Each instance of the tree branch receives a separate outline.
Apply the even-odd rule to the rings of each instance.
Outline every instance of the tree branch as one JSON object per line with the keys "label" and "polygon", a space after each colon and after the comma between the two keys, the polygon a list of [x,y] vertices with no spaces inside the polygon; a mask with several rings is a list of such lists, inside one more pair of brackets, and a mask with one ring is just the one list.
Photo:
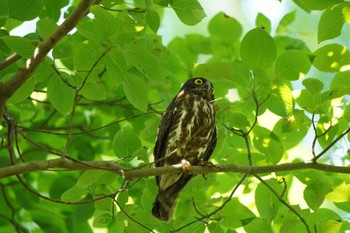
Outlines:
{"label": "tree branch", "polygon": [[[109,170],[127,179],[131,179],[159,175],[181,173],[182,169],[180,164],[166,167],[146,168],[126,168],[113,162],[105,161],[83,161],[64,159],[58,158],[60,159],[55,159],[43,161],[33,161],[1,168],[0,169],[0,178],[2,178],[37,171],[46,171],[52,169],[79,170]],[[297,163],[293,163],[276,165],[262,166],[244,166],[232,164],[220,164],[213,166],[193,166],[189,174],[204,174],[224,172],[229,172],[247,174],[258,174],[276,172],[284,172],[307,169],[314,169],[328,172],[350,174],[350,167],[345,167],[309,162],[301,162]]]}
{"label": "tree branch", "polygon": [[38,46],[34,51],[32,57],[27,60],[25,66],[21,67],[13,77],[7,81],[3,83],[0,82],[0,116],[2,116],[5,106],[7,99],[11,97],[18,89],[32,74],[39,66],[52,48],[66,35],[75,27],[80,20],[86,13],[90,7],[94,0],[81,0],[73,11],[61,25],[55,30],[46,38]]}
{"label": "tree branch", "polygon": [[15,53],[11,55],[5,59],[6,60],[0,62],[0,71],[4,70],[6,68],[14,63],[20,59],[21,59],[21,56]]}

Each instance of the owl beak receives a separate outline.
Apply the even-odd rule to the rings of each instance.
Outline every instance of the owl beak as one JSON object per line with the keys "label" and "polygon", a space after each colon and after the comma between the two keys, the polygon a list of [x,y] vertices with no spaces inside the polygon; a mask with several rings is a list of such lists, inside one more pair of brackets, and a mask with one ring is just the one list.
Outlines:
{"label": "owl beak", "polygon": [[206,82],[204,86],[206,92],[211,94],[213,91],[213,87],[211,83],[210,82]]}

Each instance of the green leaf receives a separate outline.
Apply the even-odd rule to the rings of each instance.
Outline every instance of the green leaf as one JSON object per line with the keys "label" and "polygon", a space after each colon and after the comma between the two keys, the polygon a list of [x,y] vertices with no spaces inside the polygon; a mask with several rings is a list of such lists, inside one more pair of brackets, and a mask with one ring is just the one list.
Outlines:
{"label": "green leaf", "polygon": [[87,188],[90,186],[95,184],[100,178],[103,174],[108,173],[109,173],[108,171],[98,170],[87,170],[80,176],[76,183],[76,187],[83,188]]}
{"label": "green leaf", "polygon": [[[330,125],[331,120],[326,116],[322,116],[318,121],[316,127],[318,136],[319,135],[323,135],[322,137],[318,137],[318,143],[322,146],[320,147],[325,148],[330,145],[337,134],[339,129],[340,124],[338,122],[335,124]],[[341,119],[340,117],[339,122],[341,122],[342,118]]]}
{"label": "green leaf", "polygon": [[314,52],[315,58],[313,62],[314,66],[321,71],[328,72],[338,72],[343,66],[348,65],[350,64],[350,52],[346,47],[339,44],[333,44],[335,43],[331,44],[328,44],[318,49]]}
{"label": "green leaf", "polygon": [[196,0],[172,0],[170,4],[173,9],[179,18],[184,24],[189,25],[194,25],[198,23],[206,16],[204,11],[202,7],[198,1]]}
{"label": "green leaf", "polygon": [[342,226],[342,221],[341,223],[338,219],[336,220],[329,220],[323,221],[319,224],[318,231],[316,232],[325,233],[336,233],[341,232],[340,230]]}
{"label": "green leaf", "polygon": [[24,58],[30,58],[33,54],[35,47],[32,42],[32,41],[28,39],[23,37],[13,36],[3,36],[1,38],[6,45],[14,52],[18,54]]}
{"label": "green leaf", "polygon": [[242,27],[241,25],[236,19],[229,16],[223,13],[218,13],[217,15],[213,17],[208,26],[209,33],[213,36],[217,37],[225,43],[230,44],[234,43],[236,41],[240,38],[242,31]]}
{"label": "green leaf", "polygon": [[31,1],[23,0],[10,1],[12,0],[8,1],[9,5],[9,14],[10,18],[16,19],[18,20],[27,21],[31,20],[35,18],[40,14],[43,9],[43,0],[29,0]]}
{"label": "green leaf", "polygon": [[265,32],[271,33],[271,23],[270,19],[263,14],[259,12],[256,18],[255,22],[255,26],[258,28],[263,28],[263,29],[267,31]]}
{"label": "green leaf", "polygon": [[57,28],[56,22],[49,18],[41,18],[36,24],[37,27],[36,28],[37,33],[39,34],[41,38],[46,38],[51,32]]}
{"label": "green leaf", "polygon": [[107,227],[113,220],[112,216],[111,211],[102,211],[96,210],[98,211],[95,211],[92,225],[97,228]]}
{"label": "green leaf", "polygon": [[197,54],[195,54],[189,46],[187,42],[184,38],[176,37],[169,43],[169,44],[168,48],[170,49],[179,56],[189,69],[192,69],[193,65],[197,60]]}
{"label": "green leaf", "polygon": [[55,108],[61,113],[64,115],[68,113],[72,110],[73,106],[75,91],[70,87],[56,74],[54,74],[50,79],[48,83],[47,89],[47,93],[49,101],[50,101],[54,108]]}
{"label": "green leaf", "polygon": [[1,0],[0,3],[0,19],[5,19],[9,17],[9,7],[8,0]]}
{"label": "green leaf", "polygon": [[127,51],[125,53],[127,60],[131,62],[136,68],[148,78],[154,81],[159,81],[163,80],[164,76],[164,74],[160,62],[157,57],[146,48],[146,45],[144,40],[138,40],[133,44],[132,48]]}
{"label": "green leaf", "polygon": [[292,91],[288,85],[283,83],[281,83],[273,90],[269,98],[266,103],[269,110],[277,115],[284,117],[288,116],[292,113],[293,109],[293,100]]}
{"label": "green leaf", "polygon": [[308,56],[305,52],[298,50],[286,50],[282,55],[277,58],[277,60],[275,68],[275,76],[281,79],[292,80],[298,80],[301,76],[306,74],[309,70],[311,66],[311,63]]}
{"label": "green leaf", "polygon": [[330,192],[332,189],[330,185],[324,182],[320,181],[321,182],[317,182],[309,184],[304,190],[304,198],[309,207],[315,211],[318,210],[318,209],[324,201],[326,194]]}
{"label": "green leaf", "polygon": [[341,202],[347,202],[349,205],[350,201],[350,184],[345,184],[347,183],[343,182],[341,184],[334,187],[333,186],[333,190],[326,195],[327,200],[331,200],[331,201],[336,203]]}
{"label": "green leaf", "polygon": [[35,82],[34,78],[30,78],[8,99],[8,103],[16,104],[21,102],[28,98],[32,93],[34,90],[35,86]]}
{"label": "green leaf", "polygon": [[233,74],[232,63],[230,62],[217,62],[213,63],[209,63],[196,65],[193,72],[194,77],[205,77],[213,81],[232,81],[233,79]]}
{"label": "green leaf", "polygon": [[69,189],[63,193],[61,199],[62,201],[71,202],[77,202],[82,200],[90,193],[88,189],[75,186],[73,186],[73,187]]}
{"label": "green leaf", "polygon": [[287,31],[287,26],[291,24],[295,19],[296,11],[292,11],[283,16],[283,17],[279,23],[276,30],[276,34],[282,34]]}
{"label": "green leaf", "polygon": [[343,0],[298,0],[298,2],[307,8],[314,10],[322,10],[328,8],[337,4],[343,2]]}
{"label": "green leaf", "polygon": [[286,150],[296,146],[301,142],[306,135],[310,127],[311,122],[307,116],[305,116],[304,111],[300,110],[294,110],[292,114],[285,118],[281,118],[275,125],[273,129],[273,132],[279,137],[281,142]]}
{"label": "green leaf", "polygon": [[350,121],[350,105],[348,102],[348,104],[345,108],[343,112],[343,116],[345,120],[346,119],[349,123]]}
{"label": "green leaf", "polygon": [[234,229],[239,227],[244,226],[256,218],[256,217],[251,210],[242,204],[241,204],[237,198],[234,198],[229,202],[221,212],[225,217],[222,221],[221,224],[229,228]]}
{"label": "green leaf", "polygon": [[250,31],[245,35],[242,41],[240,50],[242,61],[248,65],[252,70],[263,69],[267,68],[272,65],[275,60],[276,56],[276,47],[273,38],[266,32],[262,29],[258,28]]}
{"label": "green leaf", "polygon": [[143,112],[146,112],[148,108],[148,86],[144,83],[142,79],[132,73],[128,73],[126,74],[127,78],[123,82],[123,89],[126,96],[130,103],[138,109]]}
{"label": "green leaf", "polygon": [[[281,206],[283,206],[282,204],[277,198],[263,183],[259,183],[255,191],[255,201],[257,209],[261,217],[269,222],[275,218],[278,211]],[[279,194],[283,192],[283,187],[275,180],[273,179],[272,179],[264,181]]]}
{"label": "green leaf", "polygon": [[119,158],[123,158],[123,157],[131,155],[138,149],[142,146],[141,141],[138,136],[132,129],[131,127],[127,126],[119,130],[114,137],[113,142],[113,148],[115,155]]}
{"label": "green leaf", "polygon": [[189,34],[185,37],[187,44],[187,45],[192,52],[196,54],[210,54],[211,52],[211,43],[209,38],[199,34]]}
{"label": "green leaf", "polygon": [[43,0],[44,2],[44,8],[40,15],[41,20],[42,19],[45,18],[49,18],[56,22],[59,21],[62,11],[61,13],[61,8],[62,8],[67,5],[68,5],[69,1],[70,0],[57,0],[53,1],[49,0]]}
{"label": "green leaf", "polygon": [[271,227],[268,223],[268,221],[265,221],[261,218],[257,218],[245,226],[244,227],[244,228],[246,232],[263,233],[272,233],[272,231]]}
{"label": "green leaf", "polygon": [[123,83],[123,81],[127,79],[127,64],[124,55],[120,52],[115,49],[111,49],[107,54],[107,58],[106,56],[105,61],[107,74],[110,79],[115,85],[115,88]]}
{"label": "green leaf", "polygon": [[121,34],[124,33],[135,32],[135,27],[134,29],[135,24],[131,18],[127,16],[125,12],[118,14],[116,18],[112,14],[98,6],[94,6],[89,9],[95,15],[95,20],[92,25],[92,30],[99,42],[107,43],[113,45]]}
{"label": "green leaf", "polygon": [[248,127],[251,125],[247,118],[244,114],[235,112],[227,112],[225,116],[226,122],[228,122],[230,127],[232,127],[240,129],[245,129],[243,128]]}
{"label": "green leaf", "polygon": [[324,84],[320,81],[316,79],[310,78],[306,78],[308,79],[303,80],[302,84],[306,87],[306,89],[310,91],[310,93],[314,95],[320,93],[322,90],[324,86]]}
{"label": "green leaf", "polygon": [[314,95],[308,90],[302,90],[296,99],[297,102],[300,107],[306,110],[311,113],[315,111],[318,105],[320,105],[322,102],[321,93]]}
{"label": "green leaf", "polygon": [[100,80],[99,79],[94,82],[88,80],[83,87],[80,92],[85,98],[89,100],[98,101],[105,100],[107,96],[105,84]]}
{"label": "green leaf", "polygon": [[340,96],[347,94],[350,94],[350,71],[348,70],[349,71],[340,72],[335,75],[331,82],[330,88],[333,92],[334,91]]}
{"label": "green leaf", "polygon": [[148,10],[146,13],[146,20],[148,25],[152,30],[152,32],[153,30],[156,34],[160,26],[160,18],[158,13],[154,10]]}
{"label": "green leaf", "polygon": [[[98,44],[96,43],[84,43],[77,47],[74,51],[73,61],[74,65],[74,69],[79,70],[87,71],[91,69],[95,64],[100,56],[105,52],[105,49]],[[102,62],[98,63],[97,67],[102,66]]]}
{"label": "green leaf", "polygon": [[253,130],[254,136],[253,142],[256,148],[261,152],[265,154],[266,159],[268,163],[277,164],[281,159],[284,152],[284,148],[282,143],[279,141],[278,137],[274,133],[267,129],[259,126],[255,126]]}
{"label": "green leaf", "polygon": [[350,23],[350,3],[343,3],[330,8],[325,10],[321,16],[318,27],[318,41],[319,43],[325,40],[332,39],[337,37],[341,34],[341,30],[345,22]]}

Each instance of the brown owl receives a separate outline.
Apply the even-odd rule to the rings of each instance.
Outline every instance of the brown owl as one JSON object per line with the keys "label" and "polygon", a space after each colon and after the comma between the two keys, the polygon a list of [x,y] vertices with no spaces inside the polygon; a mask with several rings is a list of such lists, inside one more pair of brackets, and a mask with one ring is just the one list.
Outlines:
{"label": "brown owl", "polygon": [[[186,81],[163,115],[158,130],[156,143],[154,149],[155,165],[159,167],[177,164],[196,165],[203,161],[208,161],[216,145],[216,135],[215,112],[213,103],[214,99],[214,90],[211,82],[203,78],[194,78]],[[170,221],[180,192],[194,175],[185,173],[155,176],[158,187],[158,193],[153,205],[152,214],[161,221]]]}

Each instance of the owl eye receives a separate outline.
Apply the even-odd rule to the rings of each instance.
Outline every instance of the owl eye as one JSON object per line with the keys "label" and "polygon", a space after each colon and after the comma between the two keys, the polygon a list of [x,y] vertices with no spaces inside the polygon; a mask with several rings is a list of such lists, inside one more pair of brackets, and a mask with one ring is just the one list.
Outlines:
{"label": "owl eye", "polygon": [[199,85],[203,84],[203,80],[201,79],[195,79],[194,82],[195,84]]}

